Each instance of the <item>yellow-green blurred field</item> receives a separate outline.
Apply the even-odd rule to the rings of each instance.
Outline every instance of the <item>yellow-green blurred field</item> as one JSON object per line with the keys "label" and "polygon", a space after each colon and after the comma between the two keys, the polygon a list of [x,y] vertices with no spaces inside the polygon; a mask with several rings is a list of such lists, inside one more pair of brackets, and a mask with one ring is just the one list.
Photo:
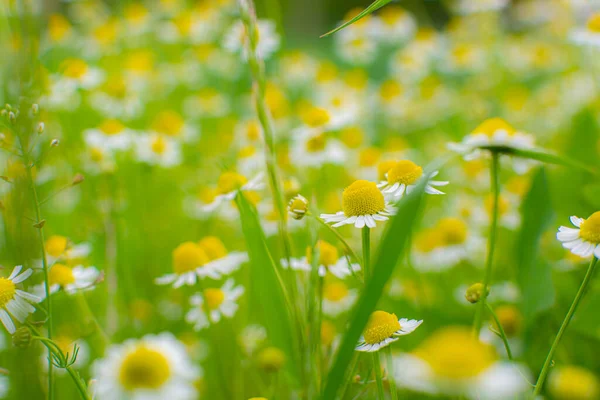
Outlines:
{"label": "yellow-green blurred field", "polygon": [[0,209],[0,399],[188,400],[305,399],[531,399],[600,400],[600,288],[595,268],[600,252],[600,2],[594,0],[460,0],[362,1],[247,0],[49,1],[3,0],[0,4]]}

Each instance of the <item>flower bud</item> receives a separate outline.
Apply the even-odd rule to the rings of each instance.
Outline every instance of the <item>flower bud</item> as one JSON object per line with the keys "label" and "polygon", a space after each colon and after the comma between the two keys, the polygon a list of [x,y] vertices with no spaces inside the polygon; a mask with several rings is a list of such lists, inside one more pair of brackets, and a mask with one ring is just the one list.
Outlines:
{"label": "flower bud", "polygon": [[40,122],[39,124],[38,122],[37,128],[37,132],[38,134],[42,134],[43,133],[45,129],[45,126],[44,122]]}
{"label": "flower bud", "polygon": [[466,300],[473,304],[479,302],[481,298],[489,294],[489,289],[486,290],[484,285],[481,283],[475,283],[468,288],[465,295]]}
{"label": "flower bud", "polygon": [[13,124],[17,123],[16,122],[16,116],[14,112],[10,111],[8,114],[8,118],[10,123]]}
{"label": "flower bud", "polygon": [[51,146],[54,147],[58,147],[60,143],[59,139],[53,139],[51,142]]}
{"label": "flower bud", "polygon": [[267,347],[259,353],[257,361],[260,368],[268,372],[276,372],[280,370],[285,363],[285,356],[283,352],[279,349],[275,347]]}
{"label": "flower bud", "polygon": [[37,104],[32,104],[31,109],[32,113],[34,116],[38,114],[39,112],[39,105]]}
{"label": "flower bud", "polygon": [[29,328],[24,326],[16,330],[12,337],[12,341],[14,346],[20,348],[26,348],[30,346],[32,340],[32,336],[31,332]]}
{"label": "flower bud", "polygon": [[72,186],[78,185],[79,184],[84,181],[85,177],[81,174],[79,173],[75,175],[72,181]]}
{"label": "flower bud", "polygon": [[308,200],[299,194],[292,198],[288,204],[288,214],[293,218],[300,221],[304,217],[308,210]]}

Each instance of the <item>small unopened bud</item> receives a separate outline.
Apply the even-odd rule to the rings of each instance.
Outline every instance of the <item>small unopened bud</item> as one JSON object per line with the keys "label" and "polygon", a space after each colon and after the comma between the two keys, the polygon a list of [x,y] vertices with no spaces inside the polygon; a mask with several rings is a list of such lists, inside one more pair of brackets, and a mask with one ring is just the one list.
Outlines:
{"label": "small unopened bud", "polygon": [[361,377],[358,373],[357,375],[354,375],[354,377],[352,379],[354,383],[360,383],[361,379]]}
{"label": "small unopened bud", "polygon": [[8,118],[10,123],[13,124],[17,123],[16,122],[16,116],[14,112],[10,111],[8,114]]}
{"label": "small unopened bud", "polygon": [[43,219],[43,220],[40,221],[34,224],[33,227],[40,229],[43,228],[46,222],[47,221]]}
{"label": "small unopened bud", "polygon": [[60,143],[59,139],[53,139],[51,142],[51,146],[54,147],[58,147]]}
{"label": "small unopened bud", "polygon": [[475,283],[468,288],[465,295],[466,300],[474,304],[480,301],[480,299],[488,294],[489,294],[489,288],[487,291],[482,283]]}
{"label": "small unopened bud", "polygon": [[24,326],[16,330],[12,337],[12,341],[14,346],[20,348],[26,348],[30,346],[32,339],[32,335],[30,329]]}
{"label": "small unopened bud", "polygon": [[75,175],[72,181],[72,186],[78,185],[79,184],[83,182],[85,178],[82,174],[79,173]]}
{"label": "small unopened bud", "polygon": [[306,198],[299,194],[292,198],[288,204],[288,214],[293,218],[297,220],[301,220],[306,214],[308,210],[308,202]]}
{"label": "small unopened bud", "polygon": [[45,129],[45,125],[44,122],[39,122],[37,126],[37,132],[38,134],[42,134],[43,133]]}
{"label": "small unopened bud", "polygon": [[258,358],[258,363],[259,367],[267,372],[276,372],[280,370],[284,365],[286,360],[285,355],[281,350],[275,347],[267,347],[259,353]]}
{"label": "small unopened bud", "polygon": [[39,112],[39,105],[37,104],[32,104],[31,109],[33,115],[37,115]]}

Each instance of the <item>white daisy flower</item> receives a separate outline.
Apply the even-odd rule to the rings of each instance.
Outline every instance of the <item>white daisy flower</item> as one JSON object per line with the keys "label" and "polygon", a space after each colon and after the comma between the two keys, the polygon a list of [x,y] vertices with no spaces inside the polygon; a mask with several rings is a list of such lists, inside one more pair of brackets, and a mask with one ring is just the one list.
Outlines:
{"label": "white daisy flower", "polygon": [[46,257],[49,264],[52,264],[59,260],[63,260],[69,263],[73,263],[85,259],[91,252],[92,248],[89,243],[84,242],[77,244],[73,244],[67,237],[59,235],[52,235],[45,240],[45,247]]}
{"label": "white daisy flower", "polygon": [[[55,263],[50,267],[49,276],[50,293],[52,294],[62,290],[71,295],[79,291],[91,289],[99,279],[101,275],[99,270],[93,266],[87,267],[79,265],[72,268],[64,264],[59,263]],[[41,298],[47,297],[44,283],[34,286],[34,292]]]}
{"label": "white daisy flower", "polygon": [[586,46],[595,47],[600,47],[600,12],[595,12],[597,13],[592,14],[587,21],[586,28],[577,30],[572,33],[570,37],[573,42],[577,44]]}
{"label": "white daisy flower", "polygon": [[208,257],[209,262],[205,264],[203,268],[212,268],[218,271],[222,275],[227,275],[238,269],[244,263],[248,261],[248,254],[245,252],[234,251],[228,252],[223,242],[217,236],[206,236],[199,241],[198,243]]}
{"label": "white daisy flower", "polygon": [[83,134],[86,145],[93,148],[100,148],[109,151],[123,151],[128,149],[131,145],[133,132],[128,129],[119,121],[115,119],[106,120],[97,128],[85,130]]}
{"label": "white daisy flower", "polygon": [[187,322],[193,325],[195,330],[199,331],[207,327],[212,323],[217,323],[223,318],[232,318],[237,311],[238,307],[237,300],[244,294],[244,287],[235,285],[234,279],[228,279],[221,288],[208,288],[190,298],[190,304],[193,308],[186,314],[185,318]]}
{"label": "white daisy flower", "polygon": [[101,69],[89,66],[86,62],[80,59],[71,58],[73,59],[67,59],[62,62],[59,68],[62,73],[60,79],[65,81],[69,84],[76,88],[91,89],[99,85],[104,79],[104,74]]}
{"label": "white daisy flower", "polygon": [[600,398],[600,380],[595,372],[580,366],[565,364],[557,366],[553,366],[548,378],[547,390],[553,399],[571,399],[588,400]]}
{"label": "white daisy flower", "polygon": [[182,162],[181,146],[178,141],[170,137],[164,135],[153,133],[139,135],[135,140],[135,144],[136,156],[139,161],[147,164],[160,166],[166,168],[177,166]]}
{"label": "white daisy flower", "polygon": [[357,351],[366,352],[375,352],[387,346],[391,343],[398,340],[400,336],[407,335],[411,333],[422,324],[423,320],[409,320],[405,318],[399,320],[395,314],[391,314],[384,311],[374,311],[371,315],[356,349]]}
{"label": "white daisy flower", "polygon": [[406,42],[414,36],[417,26],[415,19],[412,15],[402,8],[395,5],[388,5],[379,12],[376,19],[373,22],[374,36],[379,40],[387,44],[396,45]]}
{"label": "white daisy flower", "polygon": [[94,383],[94,398],[100,400],[131,399],[157,400],[164,399],[192,400],[197,398],[198,394],[195,385],[196,380],[202,375],[202,371],[191,361],[186,351],[185,345],[177,340],[171,333],[163,333],[158,335],[147,335],[140,339],[130,339],[121,344],[109,347],[104,358],[97,360],[92,367]]}
{"label": "white daisy flower", "polygon": [[[258,35],[257,54],[260,59],[267,59],[280,48],[280,39],[277,33],[275,24],[271,21],[267,20],[257,20]],[[248,40],[245,26],[242,21],[236,21],[231,27],[229,31],[224,35],[223,47],[233,53],[241,53],[244,59],[248,59]]]}
{"label": "white daisy flower", "polygon": [[353,225],[357,228],[361,229],[366,226],[373,229],[376,225],[376,221],[386,221],[391,216],[396,213],[396,209],[390,204],[386,202],[383,195],[375,183],[363,180],[357,180],[345,189],[343,193],[343,210],[334,214],[321,214],[320,217],[325,223],[332,223],[334,227],[346,225]]}
{"label": "white daisy flower", "polygon": [[349,310],[355,302],[357,298],[357,292],[353,289],[349,289],[345,283],[340,281],[336,281],[332,282],[326,282],[323,287],[323,297],[322,301],[323,313],[330,316],[335,317]]}
{"label": "white daisy flower", "polygon": [[370,38],[366,37],[362,29],[359,29],[354,26],[350,26],[335,34],[334,37],[337,53],[344,61],[354,65],[366,65],[371,63],[377,55],[377,43]]}
{"label": "white daisy flower", "polygon": [[557,234],[557,239],[562,243],[563,247],[569,250],[574,254],[580,257],[585,258],[593,256],[600,259],[600,212],[595,212],[587,219],[580,218],[575,216],[570,216],[570,221],[577,228],[572,228],[561,226]]}
{"label": "white daisy flower", "polygon": [[[346,256],[340,257],[338,249],[329,243],[319,239],[317,244],[318,258],[317,263],[319,276],[324,277],[329,273],[338,278],[343,279],[361,270],[360,264],[350,263]],[[303,271],[310,271],[312,263],[312,248],[308,247],[306,251],[307,256],[300,258],[291,258],[289,265],[286,259],[281,259],[281,265],[285,268],[291,267],[292,270]]]}
{"label": "white daisy flower", "polygon": [[[401,160],[393,164],[385,175],[387,179],[382,181],[377,185],[386,196],[391,200],[395,202],[399,200],[405,193],[408,194],[418,185],[419,180],[423,175],[423,168],[409,160]],[[435,187],[448,185],[449,181],[441,181],[429,180],[425,186],[425,193],[438,195],[443,193]],[[435,177],[439,171],[434,171],[430,177]]]}
{"label": "white daisy flower", "polygon": [[205,205],[203,209],[207,212],[213,211],[225,202],[229,202],[235,199],[238,191],[248,191],[252,192],[261,190],[264,186],[262,173],[260,173],[250,180],[249,180],[244,176],[235,172],[227,171],[220,175],[217,185],[217,194],[211,203]]}
{"label": "white daisy flower", "polygon": [[459,13],[464,14],[470,14],[477,13],[498,11],[503,9],[508,5],[510,0],[460,0],[457,9]]}
{"label": "white daisy flower", "polygon": [[35,309],[31,303],[38,303],[42,300],[39,297],[19,289],[15,286],[24,281],[33,274],[33,269],[28,269],[21,273],[23,267],[20,265],[15,267],[8,278],[0,277],[0,320],[10,334],[15,334],[16,328],[12,318],[14,318],[21,323],[24,323],[29,314],[35,313]]}

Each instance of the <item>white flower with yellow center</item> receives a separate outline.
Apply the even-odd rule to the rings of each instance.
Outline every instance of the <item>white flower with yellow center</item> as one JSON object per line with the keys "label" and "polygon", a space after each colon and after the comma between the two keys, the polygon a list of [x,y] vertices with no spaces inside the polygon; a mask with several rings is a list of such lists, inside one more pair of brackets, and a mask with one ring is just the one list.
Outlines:
{"label": "white flower with yellow center", "polygon": [[561,400],[592,400],[600,398],[600,381],[594,372],[585,368],[573,365],[561,365],[553,368],[548,378],[548,384],[547,388],[552,399]]}
{"label": "white flower with yellow center", "polygon": [[170,138],[179,139],[186,141],[191,141],[198,138],[199,132],[192,127],[188,125],[180,113],[172,110],[160,110],[153,119],[150,127],[150,131]]}
{"label": "white flower with yellow center", "polygon": [[232,318],[237,311],[238,307],[237,300],[244,294],[244,287],[235,285],[234,279],[228,279],[221,288],[208,288],[190,298],[190,304],[192,308],[185,316],[186,321],[194,326],[195,331],[199,331],[207,327],[212,323],[217,323],[223,318]]}
{"label": "white flower with yellow center", "polygon": [[227,275],[238,269],[243,263],[248,261],[248,254],[245,252],[234,251],[228,252],[223,242],[217,236],[206,236],[198,242],[199,246],[203,249],[209,260],[204,266],[203,268],[213,269],[219,272],[220,275]]}
{"label": "white flower with yellow center", "polygon": [[569,250],[574,254],[580,257],[585,258],[592,256],[600,258],[600,212],[594,212],[589,218],[585,219],[574,216],[570,216],[570,221],[577,228],[572,228],[561,226],[557,234],[557,239],[562,243],[563,247]]}
{"label": "white flower with yellow center", "polygon": [[109,347],[104,357],[94,362],[92,369],[92,374],[94,381],[94,398],[100,400],[133,399],[155,400],[166,399],[191,400],[196,399],[198,395],[195,385],[196,381],[201,377],[202,372],[190,359],[186,351],[185,345],[177,340],[171,333],[164,333],[157,335],[147,335],[140,339],[130,339],[121,344]]}
{"label": "white flower with yellow center", "polygon": [[52,235],[46,239],[45,244],[46,257],[49,264],[56,262],[58,260],[62,260],[71,265],[84,260],[90,253],[92,249],[89,243],[84,242],[77,244],[73,244],[67,237],[59,235]]}
{"label": "white flower with yellow center", "polygon": [[138,136],[135,140],[135,148],[137,160],[146,164],[159,166],[165,168],[169,168],[177,166],[182,163],[181,145],[179,141],[169,136],[155,133],[145,133]]}
{"label": "white flower with yellow center", "polygon": [[253,192],[262,190],[264,186],[262,173],[257,174],[257,175],[249,181],[244,175],[231,171],[226,171],[221,174],[218,180],[216,190],[217,193],[214,197],[212,202],[203,207],[204,211],[209,212],[213,211],[225,202],[229,202],[234,200],[239,191]]}
{"label": "white flower with yellow center", "polygon": [[73,87],[78,88],[91,89],[99,85],[104,80],[104,74],[101,69],[89,66],[84,60],[72,58],[70,58],[63,61],[59,67],[61,74],[60,80],[63,80]]}
{"label": "white flower with yellow center", "polygon": [[[265,20],[257,20],[257,33],[258,38],[257,51],[257,56],[261,59],[267,59],[280,48],[280,39],[273,21]],[[243,22],[238,20],[233,24],[229,30],[224,36],[223,43],[223,47],[227,50],[233,53],[240,53],[246,61],[248,57],[248,46],[249,46],[247,33]]]}
{"label": "white flower with yellow center", "polygon": [[342,198],[342,204],[343,210],[334,214],[321,214],[320,218],[327,223],[333,223],[333,227],[337,227],[345,225],[353,225],[357,228],[361,229],[366,226],[370,228],[375,228],[377,221],[386,221],[391,216],[396,213],[396,209],[390,204],[386,202],[383,195],[375,183],[363,180],[357,180],[344,190]]}
{"label": "white flower with yellow center", "polygon": [[[381,190],[391,201],[395,202],[399,200],[405,193],[408,194],[418,185],[419,181],[423,175],[423,168],[409,160],[400,160],[392,165],[385,175],[386,179],[382,181],[377,185]],[[443,193],[435,187],[448,185],[449,181],[441,181],[429,180],[425,186],[425,193],[438,195]],[[430,177],[435,177],[439,171],[434,171]]]}
{"label": "white flower with yellow center", "polygon": [[[79,291],[92,289],[98,281],[100,277],[100,272],[94,266],[86,267],[80,265],[73,267],[60,263],[55,263],[50,267],[49,276],[50,293],[52,294],[62,290],[69,294],[73,294]],[[45,283],[34,286],[34,292],[41,298],[46,298]]]}
{"label": "white flower with yellow center", "polygon": [[8,278],[0,277],[0,320],[10,334],[15,334],[16,328],[12,318],[14,318],[21,323],[24,323],[29,314],[32,314],[35,310],[31,303],[38,303],[42,300],[39,297],[19,289],[18,290],[16,285],[24,281],[32,275],[33,269],[28,269],[21,273],[23,267],[19,265],[15,267]]}
{"label": "white flower with yellow center", "polygon": [[323,289],[323,299],[322,301],[323,313],[330,316],[335,317],[349,310],[356,300],[357,296],[356,290],[347,288],[349,287],[344,282],[338,281],[334,281],[330,282],[325,282]]}
{"label": "white flower with yellow center", "polygon": [[423,320],[409,320],[405,318],[398,319],[396,315],[388,313],[384,311],[374,311],[371,315],[356,349],[357,351],[366,352],[375,352],[387,346],[391,343],[398,340],[400,336],[407,335],[411,333],[422,324]]}
{"label": "white flower with yellow center", "polygon": [[[317,246],[318,258],[317,263],[319,276],[324,277],[329,273],[340,279],[345,278],[361,270],[360,264],[350,263],[346,256],[340,257],[338,249],[329,243],[319,239]],[[292,270],[306,271],[310,271],[312,267],[312,259],[313,249],[309,246],[306,250],[306,256],[301,258],[292,258],[289,265]],[[281,263],[284,268],[288,268],[288,261],[282,258]]]}
{"label": "white flower with yellow center", "polygon": [[155,283],[159,285],[168,285],[172,284],[175,289],[185,284],[189,286],[196,284],[198,280],[207,277],[218,280],[221,276],[221,271],[217,264],[210,264],[211,260],[205,250],[200,244],[189,241],[181,244],[173,251],[172,256],[173,273],[165,275],[155,279]]}
{"label": "white flower with yellow center", "polygon": [[85,142],[88,147],[95,148],[100,148],[109,151],[123,151],[129,149],[132,142],[132,131],[127,128],[119,121],[115,119],[107,119],[101,123],[99,127],[97,128],[85,130],[83,133]]}
{"label": "white flower with yellow center", "polygon": [[374,36],[379,40],[387,44],[397,45],[405,42],[414,36],[417,26],[416,21],[412,15],[400,7],[395,5],[388,5],[379,12],[373,23]]}
{"label": "white flower with yellow center", "polygon": [[521,398],[529,389],[526,371],[521,371],[519,366],[510,362],[500,361],[494,348],[481,342],[474,337],[470,329],[463,327],[446,327],[436,332],[411,353],[407,353],[394,357],[395,380],[398,386],[419,392],[440,396],[465,396],[469,399],[478,400],[501,400],[511,398]]}
{"label": "white flower with yellow center", "polygon": [[600,47],[600,12],[596,12],[589,17],[587,21],[585,29],[581,29],[574,31],[571,35],[571,40],[575,43],[581,45],[593,47]]}
{"label": "white flower with yellow center", "polygon": [[503,9],[509,4],[510,0],[460,0],[457,7],[459,13],[464,14],[470,14],[488,12],[498,11]]}

